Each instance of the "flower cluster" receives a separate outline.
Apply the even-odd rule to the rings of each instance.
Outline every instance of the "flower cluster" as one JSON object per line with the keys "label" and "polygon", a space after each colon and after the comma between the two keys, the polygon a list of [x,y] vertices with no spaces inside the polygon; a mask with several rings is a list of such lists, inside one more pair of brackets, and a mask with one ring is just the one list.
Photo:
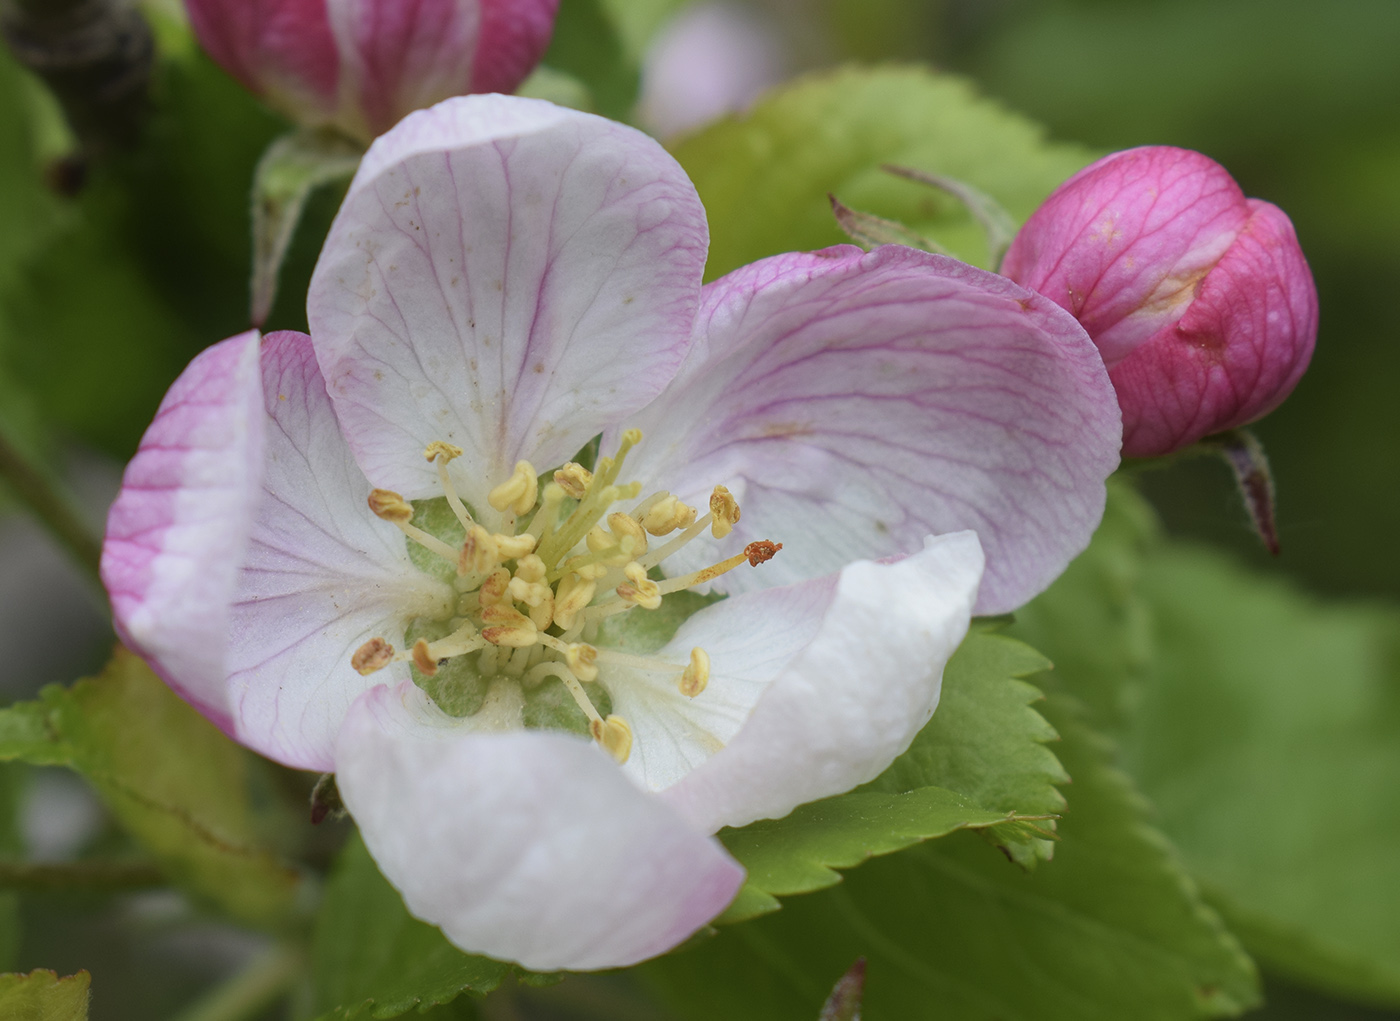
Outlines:
{"label": "flower cluster", "polygon": [[109,521],[103,568],[120,634],[178,691],[237,740],[288,766],[332,772],[373,857],[413,910],[462,947],[545,969],[622,966],[671,948],[726,907],[744,876],[713,834],[867,782],[907,746],[937,706],[942,670],[975,613],[1007,612],[1044,588],[1085,545],[1100,517],[1121,434],[1117,403],[1099,354],[1075,319],[1043,296],[947,258],[894,246],[775,255],[701,287],[708,237],[703,207],[681,168],[652,139],[618,124],[532,100],[471,95],[411,115],[370,147],[328,238],[309,291],[310,334],[238,335],[203,352],[172,387],[130,467]]}

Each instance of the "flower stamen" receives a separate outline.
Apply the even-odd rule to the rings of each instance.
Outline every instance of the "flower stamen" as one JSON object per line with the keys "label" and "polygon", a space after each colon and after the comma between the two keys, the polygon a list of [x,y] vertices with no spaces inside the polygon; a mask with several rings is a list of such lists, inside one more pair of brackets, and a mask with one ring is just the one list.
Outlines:
{"label": "flower stamen", "polygon": [[424,458],[435,466],[442,490],[454,514],[465,529],[470,529],[473,523],[472,519],[449,477],[447,467],[451,461],[461,456],[463,452],[461,448],[443,441],[432,441],[424,450]]}
{"label": "flower stamen", "polygon": [[372,512],[378,517],[398,527],[406,536],[455,565],[459,559],[459,551],[446,543],[410,523],[414,509],[400,494],[389,490],[373,489],[369,495],[367,502]]}
{"label": "flower stamen", "polygon": [[702,693],[707,686],[710,672],[710,660],[708,655],[701,647],[694,647],[691,652],[689,664],[682,673],[678,686],[680,693],[686,697],[693,698]]}
{"label": "flower stamen", "polygon": [[491,490],[487,498],[489,504],[495,509],[504,513],[508,510],[515,515],[519,516],[529,512],[534,506],[538,497],[538,476],[530,462],[523,460],[518,461],[512,474],[507,480]]}

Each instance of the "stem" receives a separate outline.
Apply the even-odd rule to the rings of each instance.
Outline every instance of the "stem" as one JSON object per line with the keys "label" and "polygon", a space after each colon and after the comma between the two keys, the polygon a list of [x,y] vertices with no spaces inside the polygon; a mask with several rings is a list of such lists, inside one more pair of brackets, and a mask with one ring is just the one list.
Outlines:
{"label": "stem", "polygon": [[284,944],[271,948],[253,960],[246,968],[217,987],[209,994],[180,1013],[174,1021],[236,1021],[255,1016],[286,995],[300,978],[303,968],[302,955],[296,947]]}
{"label": "stem", "polygon": [[14,494],[30,511],[38,522],[49,531],[93,580],[100,584],[101,543],[82,519],[68,496],[16,446],[0,427],[0,479],[7,483]]}
{"label": "stem", "polygon": [[42,891],[80,889],[124,890],[165,885],[168,881],[163,871],[153,864],[141,862],[119,862],[87,861],[68,863],[44,863],[0,861],[0,888]]}

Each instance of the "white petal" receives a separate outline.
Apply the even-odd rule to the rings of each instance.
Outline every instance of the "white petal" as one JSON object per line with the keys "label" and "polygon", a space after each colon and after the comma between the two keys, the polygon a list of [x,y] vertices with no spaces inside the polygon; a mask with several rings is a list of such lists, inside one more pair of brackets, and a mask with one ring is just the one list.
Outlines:
{"label": "white petal", "polygon": [[[976,535],[965,532],[929,539],[923,551],[892,563],[857,562],[844,569],[814,638],[787,661],[772,679],[743,727],[728,745],[661,794],[697,826],[710,830],[784,816],[799,804],[840,793],[876,777],[905,749],[930,718],[938,702],[943,668],[966,634],[984,563]],[[725,634],[718,630],[713,639],[718,647]]]}
{"label": "white petal", "polygon": [[637,790],[603,753],[584,739],[551,731],[482,732],[437,712],[413,685],[375,689],[356,703],[336,744],[337,785],[376,862],[416,916],[439,926],[463,950],[515,961],[535,970],[581,970],[625,966],[671,949],[722,910],[738,890],[745,874],[716,841],[690,826],[660,800]]}
{"label": "white petal", "polygon": [[465,497],[481,510],[489,488],[506,479],[518,458],[544,469],[570,458],[589,438],[649,402],[671,379],[689,339],[708,239],[702,206],[684,172],[654,140],[625,126],[535,100],[493,95],[461,97],[411,115],[371,146],[326,242],[307,300],[311,330],[332,398],[358,461],[374,483],[414,498],[437,492],[435,476],[420,454],[433,439],[454,443],[468,452],[450,468]]}
{"label": "white petal", "polygon": [[267,756],[297,768],[331,770],[334,740],[348,708],[361,693],[376,684],[407,676],[406,665],[390,666],[385,673],[362,677],[349,664],[357,647],[375,636],[401,644],[405,626],[414,616],[448,612],[451,588],[417,570],[409,559],[403,534],[373,515],[366,502],[370,487],[354,462],[341,435],[307,336],[285,332],[266,338],[262,358],[267,416],[264,487],[232,609],[229,683],[239,739]]}

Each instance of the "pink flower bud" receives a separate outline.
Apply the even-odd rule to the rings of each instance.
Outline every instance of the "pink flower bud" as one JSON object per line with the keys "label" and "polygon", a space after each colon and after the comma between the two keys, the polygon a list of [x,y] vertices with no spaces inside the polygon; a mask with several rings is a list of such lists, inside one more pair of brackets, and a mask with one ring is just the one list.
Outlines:
{"label": "pink flower bud", "polygon": [[551,36],[559,0],[185,0],[194,31],[209,54],[244,86],[305,127],[331,125],[366,141],[383,132],[408,113],[452,96],[472,92],[512,92],[536,65]]}
{"label": "pink flower bud", "polygon": [[1157,456],[1190,444],[1203,437],[1251,422],[1272,410],[1291,392],[1309,363],[1316,336],[1318,311],[1314,282],[1287,215],[1270,203],[1247,198],[1225,169],[1202,154],[1172,147],[1151,146],[1114,153],[1079,172],[1059,187],[1026,222],[1008,252],[1001,272],[1018,283],[1042,293],[1075,315],[1098,347],[1109,370],[1123,414],[1125,456]]}

